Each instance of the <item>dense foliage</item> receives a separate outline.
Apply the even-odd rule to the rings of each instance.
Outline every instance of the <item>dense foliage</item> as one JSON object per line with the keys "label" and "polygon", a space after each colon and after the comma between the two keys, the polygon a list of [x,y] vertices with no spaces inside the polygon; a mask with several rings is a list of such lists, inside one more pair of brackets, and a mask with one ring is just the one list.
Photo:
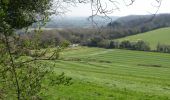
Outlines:
{"label": "dense foliage", "polygon": [[[0,99],[11,100],[33,100],[42,99],[41,96],[44,95],[40,92],[43,90],[47,90],[45,86],[52,85],[57,85],[61,84],[68,85],[71,79],[66,77],[62,74],[58,76],[53,71],[53,67],[48,65],[41,61],[46,60],[56,60],[59,56],[59,52],[69,44],[65,43],[52,50],[46,49],[41,51],[41,43],[39,37],[41,33],[41,25],[45,24],[49,17],[48,16],[52,14],[51,10],[52,0],[1,0],[0,3]],[[27,28],[34,23],[36,23],[39,29],[35,29],[35,33],[31,40],[27,39],[23,40],[19,34],[17,34],[17,29]]]}
{"label": "dense foliage", "polygon": [[45,20],[50,13],[49,11],[51,6],[52,0],[1,0],[0,5],[0,19],[1,23],[2,23],[0,27],[1,27],[1,32],[3,32],[3,28],[5,28],[4,24],[9,25],[10,28],[13,29],[19,29],[32,25],[32,23],[37,22],[41,20]]}

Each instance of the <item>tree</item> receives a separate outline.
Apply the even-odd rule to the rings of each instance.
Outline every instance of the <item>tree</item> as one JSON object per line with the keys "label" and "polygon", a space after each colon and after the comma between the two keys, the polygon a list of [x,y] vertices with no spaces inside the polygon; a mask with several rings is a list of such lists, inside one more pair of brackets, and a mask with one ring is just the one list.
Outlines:
{"label": "tree", "polygon": [[125,49],[123,48],[130,49],[131,47],[131,43],[129,42],[131,41],[125,40],[121,42],[119,46],[119,47]]}
{"label": "tree", "polygon": [[[1,0],[0,3],[0,48],[0,85],[0,96],[4,99],[31,100],[40,98],[39,94],[42,89],[42,85],[44,80],[48,79],[49,80],[49,84],[54,85],[53,83],[58,84],[64,84],[68,83],[69,85],[70,78],[65,77],[63,73],[59,76],[53,75],[57,77],[48,77],[49,75],[53,73],[52,67],[48,66],[44,63],[43,64],[42,60],[53,60],[57,59],[62,48],[60,47],[59,47],[51,52],[53,52],[50,56],[46,56],[46,53],[50,50],[40,50],[39,34],[41,33],[40,27],[41,28],[48,20],[50,15],[54,13],[51,8],[52,6],[53,1],[51,0]],[[22,42],[19,42],[20,38],[20,34],[16,34],[16,31],[23,28],[27,28],[34,23],[38,24],[37,25],[37,30],[35,30],[35,34],[33,37],[33,39]]]}
{"label": "tree", "polygon": [[135,49],[137,50],[146,51],[150,51],[150,47],[149,44],[142,40],[138,40],[135,45]]}

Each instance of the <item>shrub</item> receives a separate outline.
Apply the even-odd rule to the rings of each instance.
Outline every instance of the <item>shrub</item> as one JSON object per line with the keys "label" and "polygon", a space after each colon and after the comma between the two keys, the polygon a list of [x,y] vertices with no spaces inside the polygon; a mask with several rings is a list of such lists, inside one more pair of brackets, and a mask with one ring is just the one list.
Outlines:
{"label": "shrub", "polygon": [[157,47],[157,52],[170,53],[170,45],[158,44]]}

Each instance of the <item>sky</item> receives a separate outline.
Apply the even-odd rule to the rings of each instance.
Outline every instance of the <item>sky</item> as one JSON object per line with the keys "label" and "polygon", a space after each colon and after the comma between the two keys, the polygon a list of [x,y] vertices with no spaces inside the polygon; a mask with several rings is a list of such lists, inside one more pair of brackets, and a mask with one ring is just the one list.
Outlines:
{"label": "sky", "polygon": [[[115,0],[118,1],[117,6],[121,9],[117,10],[116,10],[112,13],[107,15],[112,16],[120,16],[135,15],[139,15],[154,14],[157,10],[157,8],[155,7],[153,7],[159,5],[154,1],[156,0],[137,0],[132,4],[134,5],[129,6],[125,6],[131,1],[129,0],[124,0],[127,2],[123,2],[123,0]],[[90,16],[91,14],[91,8],[90,4],[79,4],[75,7],[69,7],[69,10],[71,10],[64,15],[66,16]],[[170,13],[170,0],[162,0],[162,3],[160,8],[158,12],[159,13]],[[111,9],[115,6],[108,2],[110,0],[102,0],[103,5],[104,7],[106,3],[107,5],[107,9]]]}

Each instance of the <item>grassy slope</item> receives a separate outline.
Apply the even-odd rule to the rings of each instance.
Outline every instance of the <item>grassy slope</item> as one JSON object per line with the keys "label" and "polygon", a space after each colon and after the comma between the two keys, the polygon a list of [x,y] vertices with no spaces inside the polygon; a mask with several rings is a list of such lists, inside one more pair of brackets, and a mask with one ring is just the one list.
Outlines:
{"label": "grassy slope", "polygon": [[117,40],[121,40],[119,41],[125,40],[136,41],[140,39],[145,41],[149,43],[151,45],[152,49],[155,49],[158,43],[165,44],[169,44],[170,46],[170,28],[163,28],[159,29],[152,31],[141,34],[130,36],[123,38]]}
{"label": "grassy slope", "polygon": [[[61,72],[65,72],[67,76],[72,76],[74,84],[70,86],[63,86],[54,88],[50,88],[49,93],[51,95],[46,97],[50,100],[59,98],[63,100],[121,100],[161,100],[170,100],[170,54],[153,53],[149,52],[133,51],[124,50],[110,49],[91,48],[83,47],[78,47],[73,49],[69,49],[63,52],[61,60],[53,62],[46,62],[53,65],[55,62],[55,70],[57,73]],[[152,67],[148,65],[158,65],[162,67]],[[148,66],[140,66],[137,64],[143,64]]]}

